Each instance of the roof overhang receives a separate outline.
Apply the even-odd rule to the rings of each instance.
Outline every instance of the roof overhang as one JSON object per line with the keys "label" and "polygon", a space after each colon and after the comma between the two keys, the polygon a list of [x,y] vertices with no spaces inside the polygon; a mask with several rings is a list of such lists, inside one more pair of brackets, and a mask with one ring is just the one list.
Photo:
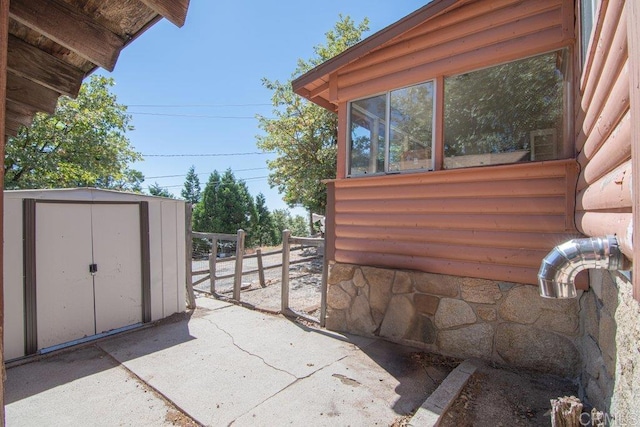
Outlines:
{"label": "roof overhang", "polygon": [[294,92],[329,110],[333,111],[337,109],[336,101],[331,94],[330,77],[346,66],[368,54],[380,48],[387,43],[425,22],[462,5],[471,0],[433,0],[428,4],[360,42],[331,59],[321,64],[293,81],[292,86]]}
{"label": "roof overhang", "polygon": [[98,67],[113,71],[121,50],[163,17],[178,26],[184,25],[190,0],[11,0],[9,7],[6,104],[5,115],[5,136],[15,136],[21,126],[29,126],[36,112],[54,113],[59,95],[77,96],[82,80]]}

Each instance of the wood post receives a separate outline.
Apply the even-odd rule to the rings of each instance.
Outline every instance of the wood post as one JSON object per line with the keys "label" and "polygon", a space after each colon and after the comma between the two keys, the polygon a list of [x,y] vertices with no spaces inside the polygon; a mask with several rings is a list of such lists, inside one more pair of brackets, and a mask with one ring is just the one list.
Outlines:
{"label": "wood post", "polygon": [[[5,145],[6,141],[5,134],[5,122],[6,90],[8,35],[9,19],[9,0],[0,0],[0,107],[0,154],[4,159]],[[3,275],[3,251],[0,249],[0,426],[5,426],[4,397],[4,353],[3,349],[4,329],[4,298]],[[3,241],[3,234],[4,198],[3,194],[4,182],[4,168],[0,173],[0,241]]]}
{"label": "wood post", "polygon": [[217,253],[218,241],[216,237],[211,239],[212,244],[211,255],[210,253],[209,260],[210,284],[210,291],[212,295],[215,293],[216,268],[217,257]]}
{"label": "wood post", "polygon": [[581,425],[580,420],[580,416],[582,412],[583,405],[579,399],[573,396],[569,397],[565,396],[557,399],[551,399],[552,412],[551,415],[551,423],[552,427],[577,427]]}
{"label": "wood post", "polygon": [[328,273],[328,269],[327,242],[325,236],[325,240],[323,246],[323,265],[321,287],[321,302],[320,317],[319,319],[321,327],[325,327],[326,320],[327,302],[327,291]]}
{"label": "wood post", "polygon": [[281,294],[281,311],[284,312],[289,309],[289,272],[290,250],[290,246],[289,239],[291,234],[290,230],[283,230],[282,235],[282,276],[281,281],[282,285]]}
{"label": "wood post", "polygon": [[244,248],[245,234],[244,230],[241,229],[237,231],[236,250],[235,273],[234,282],[233,297],[236,301],[240,301],[240,297],[242,277],[243,263]]}
{"label": "wood post", "polygon": [[259,281],[262,288],[266,287],[266,283],[265,281],[263,264],[261,247],[256,250],[256,255],[258,267],[258,268]]}
{"label": "wood post", "polygon": [[187,308],[192,309],[196,308],[195,296],[193,288],[192,277],[193,244],[192,225],[192,203],[185,203],[185,238],[186,249],[185,253],[186,269],[186,280],[187,302]]}

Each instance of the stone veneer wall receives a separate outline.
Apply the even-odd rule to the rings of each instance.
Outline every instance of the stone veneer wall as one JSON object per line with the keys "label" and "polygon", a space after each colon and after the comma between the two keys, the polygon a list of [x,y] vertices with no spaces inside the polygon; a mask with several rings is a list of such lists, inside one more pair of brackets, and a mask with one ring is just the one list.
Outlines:
{"label": "stone veneer wall", "polygon": [[326,328],[367,336],[380,336],[391,340],[420,346],[426,350],[458,357],[475,357],[572,377],[578,376],[580,361],[578,346],[580,333],[577,300],[551,300],[541,298],[535,286],[400,270],[377,268],[337,263],[332,265],[329,277]]}
{"label": "stone veneer wall", "polygon": [[584,292],[580,298],[580,311],[581,333],[580,342],[582,365],[580,380],[581,390],[581,397],[600,410],[615,418],[615,425],[627,426],[640,425],[640,304],[632,298],[632,286],[628,279],[621,274],[599,270],[590,270],[590,292]]}

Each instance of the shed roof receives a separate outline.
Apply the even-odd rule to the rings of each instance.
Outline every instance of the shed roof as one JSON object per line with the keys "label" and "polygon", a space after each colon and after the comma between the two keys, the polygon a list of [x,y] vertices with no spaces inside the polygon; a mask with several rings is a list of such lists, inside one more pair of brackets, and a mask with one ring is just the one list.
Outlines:
{"label": "shed roof", "polygon": [[329,76],[333,73],[366,55],[421,24],[440,15],[471,1],[469,0],[434,0],[426,5],[365,39],[331,59],[319,65],[291,82],[294,92],[327,109],[336,110],[330,99],[329,88]]}
{"label": "shed roof", "polygon": [[10,0],[9,13],[5,130],[6,136],[14,136],[22,125],[30,125],[34,114],[40,111],[50,113],[54,112],[59,95],[77,96],[82,80],[99,66],[112,71],[122,49],[163,17],[178,26],[183,26],[190,0]]}

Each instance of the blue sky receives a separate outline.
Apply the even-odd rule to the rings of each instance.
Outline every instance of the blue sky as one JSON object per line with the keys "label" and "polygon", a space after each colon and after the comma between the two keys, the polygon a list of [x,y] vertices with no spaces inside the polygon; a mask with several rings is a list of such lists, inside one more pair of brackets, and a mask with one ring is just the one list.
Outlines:
{"label": "blue sky", "polygon": [[[145,160],[133,165],[147,177],[144,188],[156,182],[178,196],[184,182],[184,176],[191,165],[195,166],[203,188],[211,171],[232,168],[236,177],[245,180],[252,195],[265,193],[269,210],[287,208],[276,189],[270,189],[267,178],[266,160],[273,156],[261,154],[224,156],[228,154],[260,152],[255,145],[255,136],[261,132],[257,125],[256,114],[271,117],[271,92],[262,87],[261,78],[284,81],[289,78],[298,58],[313,57],[313,46],[325,42],[325,33],[333,27],[340,14],[351,16],[357,22],[368,16],[371,30],[365,37],[387,26],[424,5],[425,1],[406,0],[402,2],[351,0],[347,1],[331,0],[315,3],[286,0],[263,2],[252,0],[238,0],[227,2],[208,0],[192,0],[185,25],[180,29],[163,20],[143,34],[122,52],[114,72],[98,71],[116,80],[115,92],[119,103],[129,106],[135,129],[128,135],[135,149],[145,155]],[[155,155],[197,154],[197,157],[152,157]],[[304,214],[303,209],[289,209],[296,214]]]}

